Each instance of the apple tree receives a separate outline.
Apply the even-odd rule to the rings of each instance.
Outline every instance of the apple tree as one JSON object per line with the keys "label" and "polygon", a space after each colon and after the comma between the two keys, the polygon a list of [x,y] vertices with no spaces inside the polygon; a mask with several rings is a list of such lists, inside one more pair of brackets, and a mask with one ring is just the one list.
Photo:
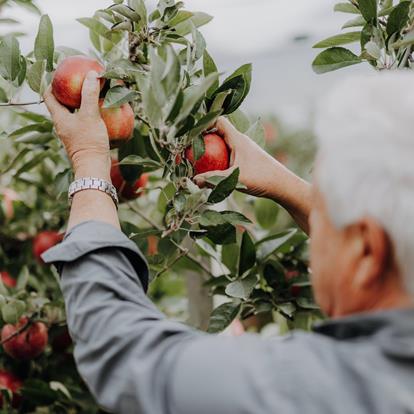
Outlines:
{"label": "apple tree", "polygon": [[[236,127],[261,145],[265,146],[265,132],[259,120],[252,121],[240,108],[250,89],[252,68],[249,63],[222,77],[200,29],[212,19],[207,13],[187,11],[181,1],[162,0],[151,10],[144,0],[115,1],[112,5],[78,21],[88,31],[91,44],[90,56],[103,64],[102,108],[108,110],[128,105],[133,111],[135,122],[132,137],[113,150],[113,180],[121,183],[118,187],[122,201],[119,212],[123,230],[147,255],[152,277],[151,294],[155,301],[168,294],[168,280],[177,281],[184,273],[197,281],[197,286],[222,299],[209,318],[195,324],[213,333],[220,332],[236,318],[247,319],[256,315],[269,315],[286,328],[299,327],[307,329],[312,321],[321,316],[313,300],[308,276],[307,237],[295,227],[277,225],[279,208],[274,202],[252,198],[236,190],[243,190],[237,168],[224,177],[212,177],[207,188],[198,188],[192,180],[198,162],[206,153],[206,133],[215,133],[214,126],[219,116],[226,116]],[[9,377],[0,387],[3,391],[2,406],[9,411],[12,405],[21,412],[99,412],[75,369],[65,323],[64,306],[55,270],[41,262],[40,253],[59,241],[64,231],[68,214],[67,188],[73,178],[68,160],[56,135],[51,121],[42,107],[42,94],[53,79],[56,68],[69,57],[84,55],[69,44],[55,46],[52,21],[45,13],[40,19],[33,50],[26,54],[21,51],[18,33],[10,33],[0,38],[0,109],[4,127],[0,134],[0,269],[1,273],[0,300],[2,334],[0,359],[3,370]],[[21,354],[18,339],[41,323],[45,347]],[[12,0],[0,4],[28,7],[37,12],[36,2]],[[35,96],[24,102],[20,96],[30,90]],[[192,160],[188,155],[188,148],[192,148]]]}

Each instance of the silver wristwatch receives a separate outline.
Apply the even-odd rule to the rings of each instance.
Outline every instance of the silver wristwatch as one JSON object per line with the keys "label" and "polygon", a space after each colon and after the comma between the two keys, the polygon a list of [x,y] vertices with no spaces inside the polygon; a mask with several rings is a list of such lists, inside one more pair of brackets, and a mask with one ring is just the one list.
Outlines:
{"label": "silver wristwatch", "polygon": [[76,180],[71,183],[68,190],[68,195],[69,203],[71,203],[74,196],[77,193],[84,190],[92,189],[104,192],[110,196],[114,202],[117,208],[119,203],[117,192],[114,186],[109,182],[105,180],[97,178],[91,177],[85,177]]}

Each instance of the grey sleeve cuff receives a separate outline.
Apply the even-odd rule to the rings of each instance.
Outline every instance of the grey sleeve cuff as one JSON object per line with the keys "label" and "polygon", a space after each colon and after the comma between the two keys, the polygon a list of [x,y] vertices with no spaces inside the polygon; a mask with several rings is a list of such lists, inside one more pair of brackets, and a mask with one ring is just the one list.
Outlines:
{"label": "grey sleeve cuff", "polygon": [[54,264],[60,273],[64,264],[86,257],[90,253],[102,250],[111,249],[120,249],[130,261],[138,276],[145,291],[147,292],[149,275],[147,263],[143,255],[135,244],[119,230],[110,224],[98,221],[86,221],[72,228],[65,236],[61,243],[43,253],[42,258],[45,263],[50,263]]}

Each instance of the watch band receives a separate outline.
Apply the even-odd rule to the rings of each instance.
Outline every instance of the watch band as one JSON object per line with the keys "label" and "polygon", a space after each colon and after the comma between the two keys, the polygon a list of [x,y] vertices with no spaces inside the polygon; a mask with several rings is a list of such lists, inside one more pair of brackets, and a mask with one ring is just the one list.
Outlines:
{"label": "watch band", "polygon": [[115,204],[118,209],[119,202],[117,192],[114,186],[109,182],[105,180],[99,178],[91,177],[83,177],[72,182],[69,187],[68,191],[68,195],[69,203],[71,203],[73,198],[75,194],[81,191],[91,189],[97,190],[103,192],[107,194],[111,197]]}

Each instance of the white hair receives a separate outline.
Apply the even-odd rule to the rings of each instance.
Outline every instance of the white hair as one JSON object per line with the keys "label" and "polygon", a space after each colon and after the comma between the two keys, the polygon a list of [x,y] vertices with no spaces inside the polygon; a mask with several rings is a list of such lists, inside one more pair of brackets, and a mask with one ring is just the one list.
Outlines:
{"label": "white hair", "polygon": [[375,219],[381,224],[393,243],[396,259],[408,290],[414,294],[414,74],[409,71],[395,71],[351,78],[344,81],[330,93],[320,106],[316,122],[316,131],[319,141],[319,161],[316,173],[317,183],[327,203],[329,215],[336,226],[341,228],[356,222],[364,216],[369,216]]}

